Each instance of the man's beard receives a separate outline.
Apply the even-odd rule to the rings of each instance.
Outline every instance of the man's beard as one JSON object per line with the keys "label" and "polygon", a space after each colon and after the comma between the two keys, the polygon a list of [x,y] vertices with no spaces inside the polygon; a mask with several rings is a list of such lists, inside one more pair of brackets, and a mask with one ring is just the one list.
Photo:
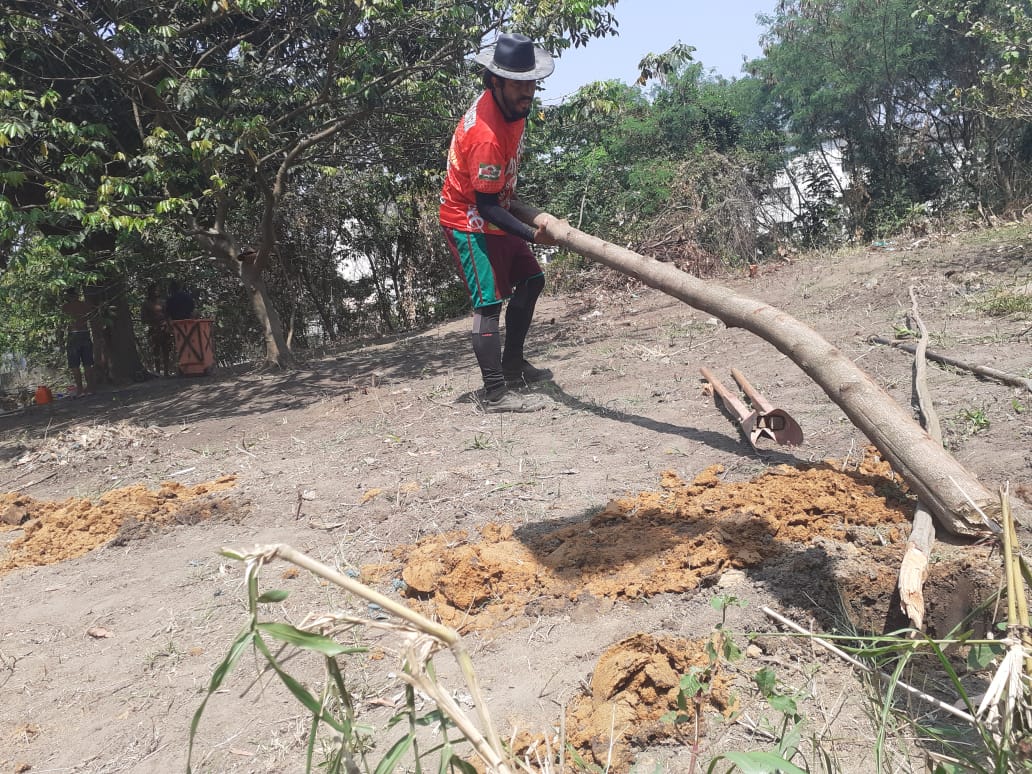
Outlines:
{"label": "man's beard", "polygon": [[496,100],[503,114],[509,121],[513,121],[526,118],[530,115],[533,103],[532,99],[526,102],[525,107],[521,107],[519,102],[513,102],[507,99],[501,89],[496,90]]}

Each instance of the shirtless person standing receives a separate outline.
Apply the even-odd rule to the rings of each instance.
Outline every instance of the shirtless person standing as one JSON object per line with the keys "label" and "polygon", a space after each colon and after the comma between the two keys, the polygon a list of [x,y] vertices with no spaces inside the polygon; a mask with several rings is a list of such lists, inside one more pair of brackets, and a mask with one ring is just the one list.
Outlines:
{"label": "shirtless person standing", "polygon": [[[68,365],[75,381],[77,396],[94,393],[94,361],[92,341],[89,332],[88,319],[94,308],[91,304],[79,298],[78,290],[69,287],[65,291],[64,302],[60,309],[69,320],[66,352]],[[85,371],[85,389],[83,381],[83,371]]]}

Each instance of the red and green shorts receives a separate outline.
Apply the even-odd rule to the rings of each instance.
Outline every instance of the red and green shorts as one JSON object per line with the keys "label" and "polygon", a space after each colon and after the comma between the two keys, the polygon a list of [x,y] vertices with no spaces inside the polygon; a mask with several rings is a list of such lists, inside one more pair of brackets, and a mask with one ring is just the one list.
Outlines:
{"label": "red and green shorts", "polygon": [[443,227],[446,239],[460,274],[465,279],[474,309],[499,303],[510,297],[518,283],[542,275],[543,271],[526,241],[513,235],[469,232]]}

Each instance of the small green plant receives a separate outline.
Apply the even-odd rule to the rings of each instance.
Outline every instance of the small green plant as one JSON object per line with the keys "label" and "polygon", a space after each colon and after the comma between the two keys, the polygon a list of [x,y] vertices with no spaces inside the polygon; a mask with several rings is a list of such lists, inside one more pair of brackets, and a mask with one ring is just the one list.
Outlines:
{"label": "small green plant", "polygon": [[[687,674],[681,676],[676,701],[677,709],[668,712],[661,716],[662,722],[672,723],[676,726],[697,720],[701,712],[701,707],[705,696],[710,690],[711,665],[706,667],[692,666]],[[693,709],[689,713],[689,702]]]}
{"label": "small green plant", "polygon": [[973,435],[986,430],[990,427],[990,422],[983,408],[976,408],[972,409],[964,409],[959,412],[959,418],[968,425],[969,434]]}
{"label": "small green plant", "polygon": [[1017,414],[1022,414],[1026,411],[1026,407],[1021,401],[1016,398],[1012,398],[1011,404],[1013,411]]}
{"label": "small green plant", "polygon": [[710,599],[710,606],[722,614],[720,629],[726,624],[727,610],[732,607],[744,608],[748,605],[747,601],[743,600],[732,594],[727,594],[723,595],[719,595]]}
{"label": "small green plant", "polygon": [[485,450],[491,448],[492,442],[488,435],[480,433],[476,433],[468,448],[474,450]]}
{"label": "small green plant", "polygon": [[[728,611],[732,608],[746,606],[747,602],[730,593],[710,598],[710,605],[721,614],[721,622],[716,626],[706,647],[707,663],[704,667],[693,666],[680,680],[675,709],[662,716],[662,721],[679,725],[695,722],[695,733],[692,743],[692,756],[687,771],[694,771],[698,753],[699,733],[699,718],[717,672],[721,666],[740,660],[743,656],[732,635],[726,628]],[[737,769],[744,772],[781,772],[785,774],[806,774],[790,760],[798,753],[804,721],[799,714],[794,698],[777,690],[774,671],[763,667],[754,678],[760,690],[772,708],[782,715],[779,732],[774,735],[777,741],[774,751],[733,751],[716,756],[710,761],[706,770],[708,774],[718,771],[723,764],[728,766],[722,771],[729,772]]]}
{"label": "small green plant", "polygon": [[1013,315],[1020,316],[1032,315],[1032,296],[1011,293],[1004,291],[1000,291],[979,304],[979,309],[987,315],[997,317],[1005,317]]}
{"label": "small green plant", "polygon": [[[475,774],[476,768],[457,753],[457,746],[468,742],[488,770],[511,774],[515,766],[499,739],[487,711],[470,658],[457,632],[423,617],[398,601],[379,593],[285,545],[257,547],[250,554],[224,548],[223,555],[245,563],[248,597],[248,620],[213,673],[206,694],[191,720],[187,758],[188,774],[199,724],[207,706],[248,651],[253,653],[264,673],[279,679],[305,711],[310,723],[303,771],[330,774],[388,774],[410,765],[415,772],[432,770],[444,774]],[[380,730],[362,721],[344,677],[347,657],[367,651],[364,646],[344,646],[332,636],[363,629],[383,630],[401,637],[403,657],[399,677],[405,684],[405,705]],[[307,570],[382,611],[385,620],[358,617],[343,613],[327,613],[311,616],[300,626],[259,619],[265,605],[283,603],[289,594],[276,588],[259,594],[258,577],[261,566],[279,558]],[[438,681],[432,660],[433,654],[443,649],[450,651],[457,661],[476,710],[480,728],[457,706],[451,692]],[[302,653],[323,659],[325,683],[318,692],[286,669]],[[384,749],[378,744],[393,729],[401,728],[401,736]],[[417,691],[437,706],[426,713],[418,708]],[[435,729],[434,744],[425,750],[422,746],[428,727]],[[382,750],[382,758],[374,763],[371,753]]]}
{"label": "small green plant", "polygon": [[691,739],[692,753],[689,770],[694,770],[699,748],[700,722],[704,705],[709,697],[713,686],[713,681],[724,664],[742,659],[742,654],[733,637],[725,628],[727,611],[731,607],[743,607],[747,603],[732,595],[722,595],[710,599],[710,605],[721,613],[721,623],[715,626],[710,638],[705,647],[707,662],[706,666],[693,666],[680,678],[676,700],[676,708],[661,716],[661,722],[674,724],[675,730],[688,723],[694,723],[694,732]]}

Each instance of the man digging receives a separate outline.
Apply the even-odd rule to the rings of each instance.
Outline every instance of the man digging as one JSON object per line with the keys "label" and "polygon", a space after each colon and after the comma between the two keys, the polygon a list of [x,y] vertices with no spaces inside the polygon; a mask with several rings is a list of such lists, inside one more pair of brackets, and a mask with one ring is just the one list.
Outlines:
{"label": "man digging", "polygon": [[[451,141],[439,217],[449,247],[466,284],[473,304],[472,345],[484,382],[483,406],[486,412],[530,412],[545,408],[541,398],[509,390],[551,378],[551,371],[534,367],[524,358],[524,345],[538,297],[544,285],[544,274],[528,243],[555,245],[543,227],[532,229],[510,213],[518,173],[525,122],[531,110],[537,81],[550,75],[554,68],[553,58],[524,35],[502,33],[497,42],[474,58],[486,68],[482,76],[485,89],[459,122]],[[504,350],[500,338],[500,312],[507,299]]]}

